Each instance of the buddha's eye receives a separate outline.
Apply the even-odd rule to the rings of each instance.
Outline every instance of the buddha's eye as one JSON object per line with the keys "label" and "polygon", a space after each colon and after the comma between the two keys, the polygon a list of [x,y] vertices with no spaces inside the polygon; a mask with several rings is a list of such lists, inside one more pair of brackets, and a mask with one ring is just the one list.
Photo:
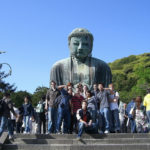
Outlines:
{"label": "buddha's eye", "polygon": [[76,46],[78,46],[80,44],[78,43],[72,43]]}
{"label": "buddha's eye", "polygon": [[88,46],[88,43],[83,43],[83,46]]}

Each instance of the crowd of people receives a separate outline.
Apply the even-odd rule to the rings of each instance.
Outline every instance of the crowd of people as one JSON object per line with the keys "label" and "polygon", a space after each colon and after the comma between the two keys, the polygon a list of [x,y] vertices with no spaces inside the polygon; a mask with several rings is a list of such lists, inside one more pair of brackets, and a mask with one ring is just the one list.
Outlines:
{"label": "crowd of people", "polygon": [[42,96],[36,107],[34,108],[31,103],[30,97],[26,96],[24,99],[24,103],[21,107],[17,108],[15,106],[12,102],[9,93],[5,93],[2,100],[0,100],[0,136],[2,135],[3,131],[7,128],[9,135],[9,139],[13,139],[14,131],[17,133],[32,134],[71,134],[76,133],[78,139],[80,139],[84,131],[90,133],[94,134],[96,133],[100,134],[115,133],[125,133],[129,132],[134,133],[145,133],[149,132],[150,124],[150,89],[147,90],[147,94],[143,101],[141,95],[134,98],[127,104],[122,102],[119,97],[119,93],[114,89],[114,84],[109,84],[108,88],[104,88],[103,84],[93,84],[93,90],[89,90],[87,86],[80,83],[75,87],[70,83],[66,85],[61,85],[56,87],[55,81],[51,81],[51,86],[46,95]]}

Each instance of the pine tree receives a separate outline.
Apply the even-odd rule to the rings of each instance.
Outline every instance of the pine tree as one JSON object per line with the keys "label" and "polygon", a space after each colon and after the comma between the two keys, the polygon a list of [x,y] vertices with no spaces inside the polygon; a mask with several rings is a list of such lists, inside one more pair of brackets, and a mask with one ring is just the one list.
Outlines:
{"label": "pine tree", "polygon": [[10,75],[8,74],[7,74],[3,71],[1,71],[2,69],[2,64],[0,64],[0,99],[1,98],[3,93],[6,92],[11,92],[9,93],[15,92],[16,88],[14,84],[10,85],[12,84],[7,83],[2,79],[4,79]]}

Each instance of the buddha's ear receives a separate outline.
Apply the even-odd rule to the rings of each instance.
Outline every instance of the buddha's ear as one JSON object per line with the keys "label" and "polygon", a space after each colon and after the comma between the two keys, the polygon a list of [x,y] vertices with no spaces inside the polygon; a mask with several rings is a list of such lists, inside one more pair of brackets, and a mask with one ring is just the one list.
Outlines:
{"label": "buddha's ear", "polygon": [[89,53],[88,57],[92,57],[92,50],[91,53]]}
{"label": "buddha's ear", "polygon": [[70,41],[68,41],[68,46],[70,50]]}

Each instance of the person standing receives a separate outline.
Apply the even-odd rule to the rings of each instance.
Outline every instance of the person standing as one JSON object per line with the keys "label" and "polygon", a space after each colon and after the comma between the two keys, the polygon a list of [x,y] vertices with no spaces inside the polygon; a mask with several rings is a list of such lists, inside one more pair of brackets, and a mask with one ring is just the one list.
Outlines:
{"label": "person standing", "polygon": [[46,123],[45,108],[45,96],[42,96],[41,100],[39,101],[36,107],[37,119],[38,128],[37,131],[38,134],[41,134],[41,127],[43,127],[43,134],[47,133],[46,132]]}
{"label": "person standing", "polygon": [[80,90],[77,86],[76,91],[76,92],[74,96],[72,97],[71,102],[71,127],[70,131],[72,134],[73,130],[73,129],[75,125],[75,132],[77,132],[77,122],[76,113],[78,109],[81,109],[81,104],[84,99],[84,97],[80,94]]}
{"label": "person standing", "polygon": [[64,134],[69,133],[70,133],[70,128],[71,112],[70,114],[71,101],[72,95],[69,94],[67,90],[66,85],[60,85],[62,86],[58,86],[58,90],[59,88],[61,95],[57,98],[59,99],[58,112],[57,124],[56,129],[57,134],[60,134],[61,133],[61,125],[63,120],[64,120],[63,125],[63,131],[62,131]]}
{"label": "person standing", "polygon": [[31,129],[30,128],[30,119],[34,120],[33,114],[34,116],[34,110],[31,103],[30,102],[30,97],[29,96],[25,96],[24,99],[24,105],[23,103],[22,108],[23,120],[25,127],[24,134],[29,134]]}
{"label": "person standing", "polygon": [[1,136],[6,126],[8,129],[9,139],[13,139],[13,132],[11,118],[10,113],[11,111],[16,118],[17,116],[17,115],[14,110],[13,108],[13,104],[10,98],[10,94],[9,93],[5,93],[2,101],[3,111],[1,115],[0,131],[0,136]]}
{"label": "person standing", "polygon": [[148,124],[146,116],[143,108],[145,107],[142,107],[142,98],[143,97],[139,96],[137,98],[136,96],[135,104],[136,102],[136,107],[134,111],[133,110],[133,114],[136,126],[136,132],[139,133],[144,133],[148,132]]}
{"label": "person standing", "polygon": [[131,130],[131,133],[135,133],[136,131],[136,124],[133,116],[133,112],[136,108],[136,103],[135,102],[136,98],[133,98],[128,104],[126,110],[128,118],[127,122],[127,126],[130,126]]}
{"label": "person standing", "polygon": [[113,132],[119,133],[120,131],[120,122],[119,117],[118,104],[119,94],[118,92],[114,90],[114,86],[113,84],[109,84],[110,93],[109,97],[110,107],[110,131]]}
{"label": "person standing", "polygon": [[13,103],[13,108],[15,112],[18,117],[16,119],[16,116],[11,112],[10,111],[11,121],[11,127],[14,133],[15,128],[17,133],[17,131],[16,127],[18,126],[16,126],[19,116],[19,111],[17,107],[15,107],[15,103]]}
{"label": "person standing", "polygon": [[46,98],[46,102],[45,109],[47,110],[48,114],[47,113],[48,121],[48,134],[55,133],[56,133],[57,116],[57,105],[55,105],[55,101],[58,96],[60,95],[60,91],[56,88],[56,84],[55,81],[51,81],[51,86],[49,90],[47,91]]}
{"label": "person standing", "polygon": [[108,90],[104,89],[104,88],[103,84],[99,84],[98,86],[99,92],[97,95],[98,100],[100,105],[99,116],[99,120],[100,132],[109,133],[110,131],[110,119],[109,112],[110,114],[109,104],[109,100],[110,90]]}
{"label": "person standing", "polygon": [[119,115],[120,125],[120,129],[121,133],[127,133],[127,119],[128,119],[126,110],[127,104],[121,101],[120,100],[119,109]]}
{"label": "person standing", "polygon": [[88,105],[87,104],[87,109],[90,113],[91,117],[93,123],[97,123],[97,117],[98,105],[96,96],[92,96],[92,94],[90,90],[86,91],[86,98],[87,96],[86,100]]}

